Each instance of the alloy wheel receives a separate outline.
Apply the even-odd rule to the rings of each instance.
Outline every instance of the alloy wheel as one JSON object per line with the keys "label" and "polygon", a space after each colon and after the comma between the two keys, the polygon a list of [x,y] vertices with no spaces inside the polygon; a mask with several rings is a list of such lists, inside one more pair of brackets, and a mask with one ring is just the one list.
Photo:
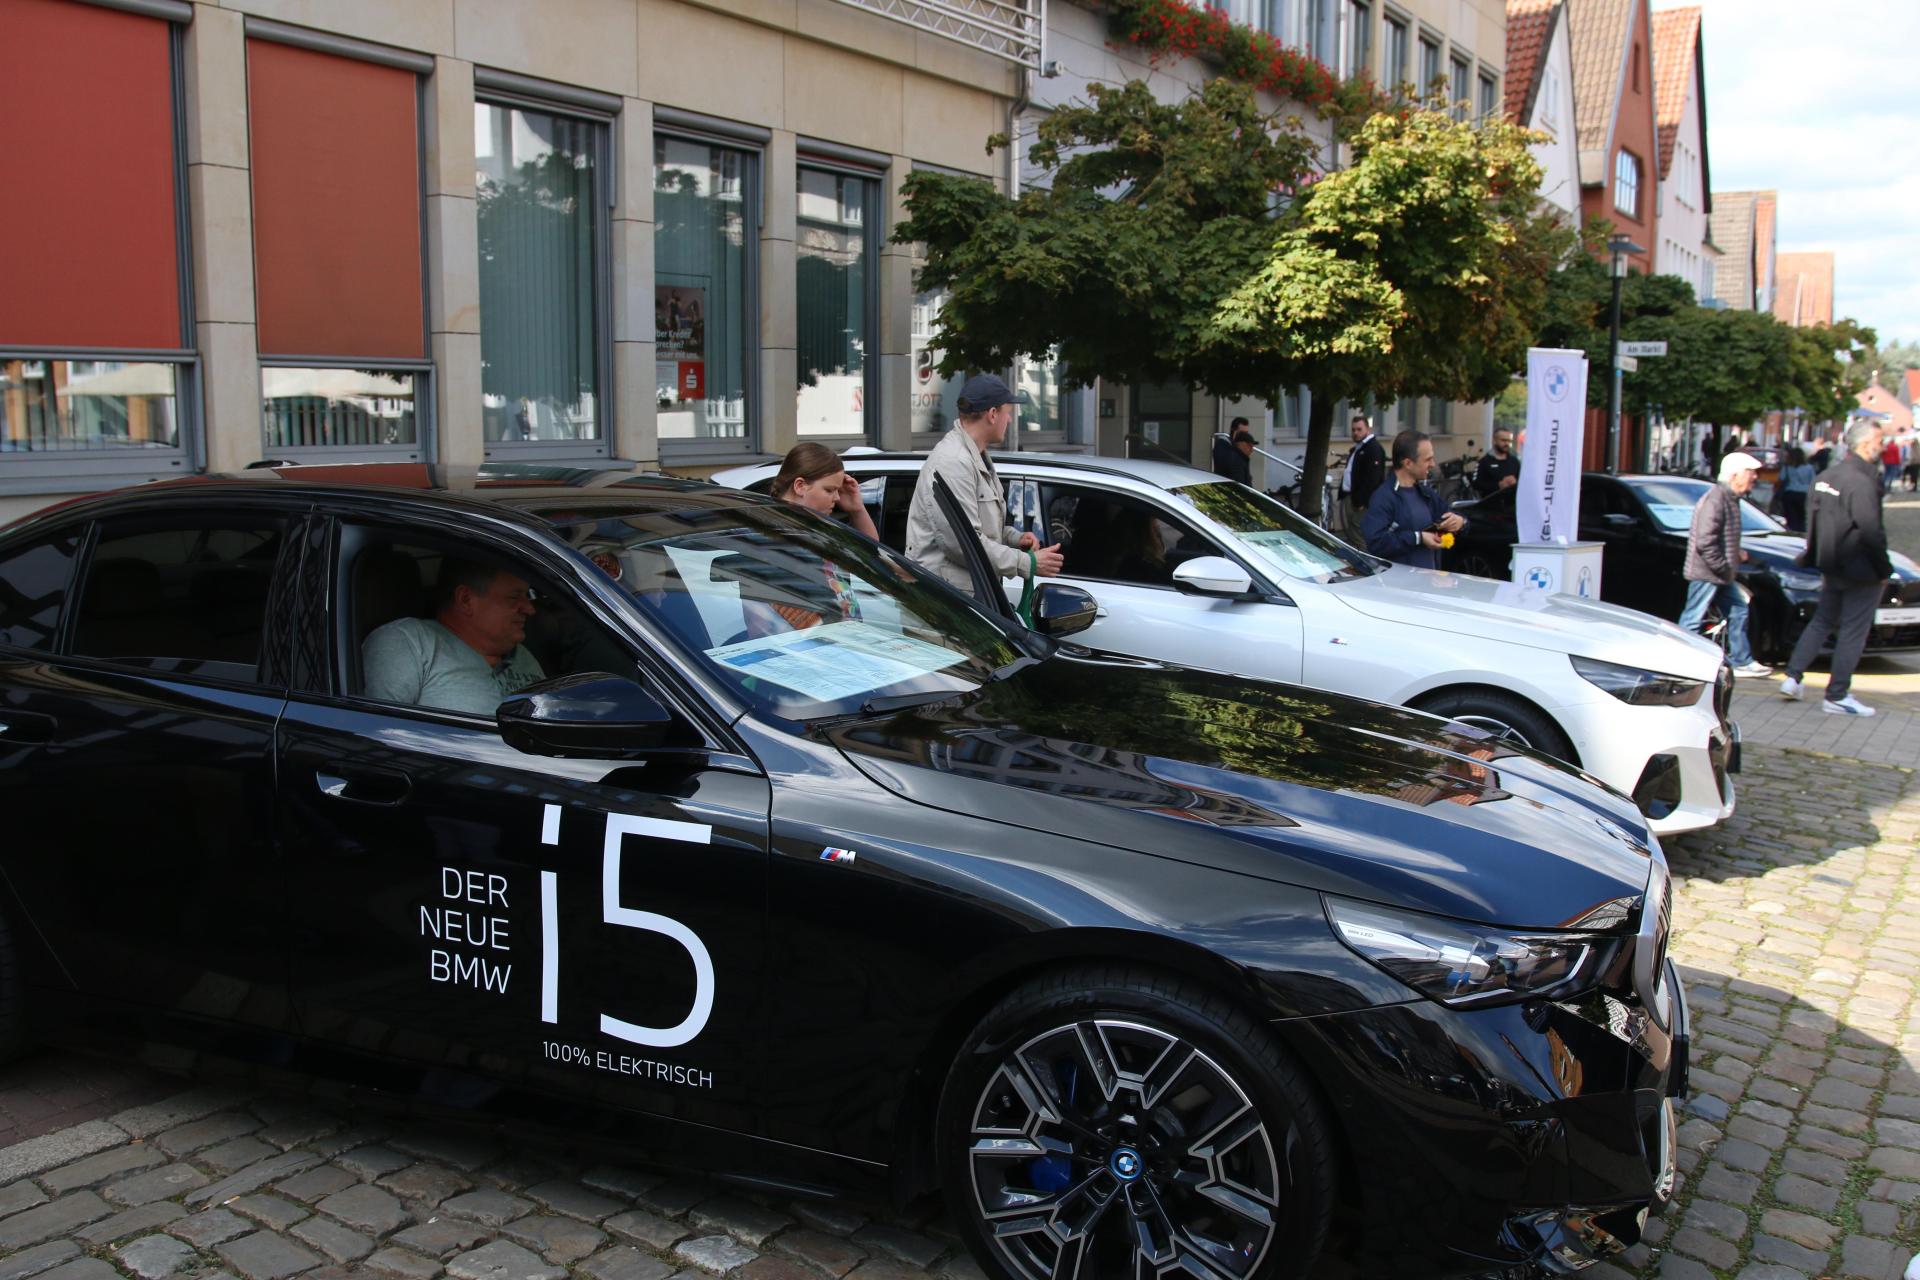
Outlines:
{"label": "alloy wheel", "polygon": [[1070,1023],[1042,1032],[1009,1054],[987,1080],[972,1113],[967,1156],[975,1201],[989,1245],[1010,1272],[1026,1280],[1073,1280],[1118,1277],[1139,1280],[1169,1274],[1239,1280],[1257,1273],[1277,1234],[1286,1135],[1272,1135],[1250,1097],[1217,1062],[1186,1041],[1159,1028],[1104,1018]]}

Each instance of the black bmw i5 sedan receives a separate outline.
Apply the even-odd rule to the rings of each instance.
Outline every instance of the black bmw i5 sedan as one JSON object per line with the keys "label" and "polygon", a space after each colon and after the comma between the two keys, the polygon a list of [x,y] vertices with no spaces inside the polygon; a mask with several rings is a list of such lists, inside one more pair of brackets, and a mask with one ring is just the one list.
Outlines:
{"label": "black bmw i5 sedan", "polygon": [[76,1021],[264,1057],[509,1117],[578,1126],[729,1175],[827,1195],[942,1192],[984,1269],[999,1280],[1180,1274],[1234,1280],[1307,1275],[1337,1213],[1354,1215],[1391,1274],[1565,1273],[1633,1243],[1673,1185],[1675,1104],[1687,1083],[1687,1006],[1665,949],[1671,897],[1662,851],[1628,799],[1523,747],[1407,709],[1088,652],[1066,637],[1091,615],[1071,590],[1044,592],[1033,629],[998,618],[890,551],[809,512],[696,482],[535,468],[336,467],[164,483],[57,506],[0,533],[0,984],[0,1044]]}

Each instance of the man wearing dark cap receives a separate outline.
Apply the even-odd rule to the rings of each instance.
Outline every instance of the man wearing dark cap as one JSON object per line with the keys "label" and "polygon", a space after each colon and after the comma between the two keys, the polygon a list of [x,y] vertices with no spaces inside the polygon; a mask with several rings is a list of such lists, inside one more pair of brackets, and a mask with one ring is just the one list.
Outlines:
{"label": "man wearing dark cap", "polygon": [[1250,458],[1257,441],[1248,429],[1249,419],[1235,416],[1229,429],[1231,435],[1215,435],[1212,466],[1214,473],[1250,486],[1252,482]]}
{"label": "man wearing dark cap", "polygon": [[1016,531],[1008,523],[1004,488],[986,451],[1002,443],[1025,394],[1014,393],[999,376],[978,373],[966,380],[957,399],[958,421],[932,450],[920,473],[909,511],[905,554],[956,587],[970,593],[973,586],[959,539],[937,502],[931,477],[939,474],[970,519],[990,563],[1002,577],[1053,576],[1059,573],[1063,558],[1057,545],[1041,547],[1035,534]]}

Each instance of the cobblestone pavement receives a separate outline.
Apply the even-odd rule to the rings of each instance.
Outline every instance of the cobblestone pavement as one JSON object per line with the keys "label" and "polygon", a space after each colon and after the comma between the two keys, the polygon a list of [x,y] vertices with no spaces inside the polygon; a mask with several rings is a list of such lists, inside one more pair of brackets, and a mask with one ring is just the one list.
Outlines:
{"label": "cobblestone pavement", "polygon": [[[165,1277],[331,1280],[354,1274],[393,1280],[649,1280],[723,1273],[738,1280],[971,1280],[979,1274],[936,1207],[905,1215],[830,1203],[798,1203],[725,1189],[669,1168],[586,1166],[564,1151],[330,1108],[287,1090],[247,1095],[204,1086],[0,1149],[0,1280],[161,1280]],[[1681,1133],[1682,1190],[1645,1245],[1587,1276],[1673,1280],[1893,1280],[1920,1245],[1920,930],[1920,788],[1911,769],[1750,743],[1739,816],[1718,830],[1668,842],[1677,887],[1675,953],[1689,984],[1696,1030],[1694,1092]],[[1321,1269],[1322,1280],[1343,1280],[1357,1271],[1336,1259]]]}
{"label": "cobblestone pavement", "polygon": [[92,1120],[137,1104],[158,1100],[181,1089],[177,1078],[131,1065],[107,1063],[71,1054],[46,1052],[0,1068],[0,1148]]}

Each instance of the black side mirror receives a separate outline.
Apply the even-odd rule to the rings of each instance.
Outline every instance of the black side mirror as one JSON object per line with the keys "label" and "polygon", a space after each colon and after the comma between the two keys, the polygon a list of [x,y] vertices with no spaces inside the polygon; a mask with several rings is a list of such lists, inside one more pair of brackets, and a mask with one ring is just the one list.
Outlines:
{"label": "black side mirror", "polygon": [[1633,529],[1638,523],[1631,514],[1616,512],[1610,512],[1603,516],[1604,524],[1617,529]]}
{"label": "black side mirror", "polygon": [[696,731],[635,681],[601,671],[557,677],[531,686],[499,705],[495,718],[505,743],[523,753],[564,758],[625,758],[660,749],[697,747],[701,740]]}
{"label": "black side mirror", "polygon": [[1056,639],[1083,631],[1092,625],[1098,615],[1098,604],[1094,597],[1083,589],[1065,584],[1044,583],[1039,586],[1033,604],[1034,629],[1043,635]]}

